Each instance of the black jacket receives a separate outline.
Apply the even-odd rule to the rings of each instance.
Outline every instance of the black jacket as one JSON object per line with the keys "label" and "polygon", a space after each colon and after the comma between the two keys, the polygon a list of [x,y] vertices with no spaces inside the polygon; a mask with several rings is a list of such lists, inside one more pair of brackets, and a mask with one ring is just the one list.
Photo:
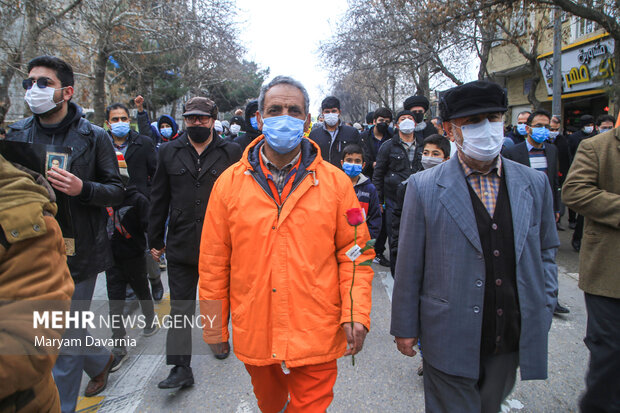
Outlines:
{"label": "black jacket", "polygon": [[128,144],[125,155],[129,176],[128,185],[135,185],[138,190],[148,198],[150,192],[151,182],[156,170],[157,162],[155,147],[152,140],[148,137],[131,130],[128,139]]}
{"label": "black jacket", "polygon": [[387,199],[393,201],[397,201],[397,191],[398,185],[409,177],[410,175],[423,169],[421,162],[423,149],[423,145],[419,143],[416,136],[416,143],[415,154],[413,162],[409,161],[407,154],[400,140],[400,136],[397,132],[391,139],[386,142],[380,147],[373,176],[373,183],[377,189],[380,201],[383,202]]}
{"label": "black jacket", "polygon": [[64,133],[54,135],[50,141],[46,135],[41,132],[41,127],[33,116],[11,125],[6,139],[14,141],[50,144],[72,147],[73,150],[69,157],[69,171],[84,181],[81,195],[70,197],[69,205],[75,236],[76,255],[68,257],[68,263],[73,279],[77,282],[95,276],[113,265],[113,258],[106,230],[107,213],[104,207],[120,203],[123,198],[123,187],[120,177],[114,149],[105,130],[92,124],[82,117],[82,109],[70,102],[70,124]]}
{"label": "black jacket", "polygon": [[573,133],[567,137],[568,142],[570,151],[571,157],[574,158],[579,145],[582,140],[595,136],[597,133],[595,129],[591,134],[587,134],[581,129],[578,131]]}
{"label": "black jacket", "polygon": [[[362,173],[367,176],[372,180],[374,169],[373,165],[377,158],[378,150],[375,150],[376,145],[375,144],[376,139],[374,133],[374,126],[369,129],[365,130],[360,134],[360,138],[362,142],[365,153],[364,162],[365,160],[366,165]],[[392,138],[392,134],[388,130],[381,140],[379,145],[380,146],[387,141]]]}
{"label": "black jacket", "polygon": [[[545,142],[544,147],[545,153],[547,160],[547,176],[552,190],[554,205],[554,212],[559,212],[560,208],[559,205],[560,199],[559,186],[558,169],[559,165],[558,158],[558,150],[556,146],[548,142]],[[508,159],[512,160],[526,166],[531,166],[526,142],[524,141],[510,148],[507,148],[502,155]]]}
{"label": "black jacket", "polygon": [[199,174],[191,152],[193,149],[186,135],[162,145],[158,153],[158,163],[151,190],[151,206],[149,216],[148,236],[150,248],[163,249],[164,239],[166,220],[169,218],[166,246],[167,259],[175,264],[198,265],[199,249],[203,220],[212,188],[216,180],[224,170],[241,158],[242,152],[237,144],[225,140],[214,134],[213,141],[205,148],[206,153]]}
{"label": "black jacket", "polygon": [[563,135],[559,134],[556,138],[552,143],[556,146],[558,150],[559,172],[559,185],[562,186],[570,168],[572,161],[572,157],[570,151],[570,147],[567,138]]}
{"label": "black jacket", "polygon": [[337,133],[333,143],[332,142],[331,134],[323,127],[317,128],[313,128],[308,138],[312,140],[320,147],[322,158],[341,169],[342,151],[349,144],[355,143],[359,145],[364,149],[359,133],[355,128],[345,125],[341,121],[337,129]]}
{"label": "black jacket", "polygon": [[245,151],[245,148],[255,139],[263,133],[261,131],[254,128],[251,123],[251,119],[257,114],[251,110],[252,106],[248,104],[245,111],[244,125],[242,129],[245,133],[237,136],[233,138],[233,142],[239,145],[242,151]]}
{"label": "black jacket", "polygon": [[[123,201],[118,205],[108,208],[108,216],[107,229],[111,244],[113,255],[115,259],[127,259],[137,257],[144,257],[144,252],[146,248],[146,238],[145,233],[147,229],[149,202],[147,198],[140,192],[136,186],[131,185],[125,188]],[[119,227],[129,235],[129,237],[119,231]]]}

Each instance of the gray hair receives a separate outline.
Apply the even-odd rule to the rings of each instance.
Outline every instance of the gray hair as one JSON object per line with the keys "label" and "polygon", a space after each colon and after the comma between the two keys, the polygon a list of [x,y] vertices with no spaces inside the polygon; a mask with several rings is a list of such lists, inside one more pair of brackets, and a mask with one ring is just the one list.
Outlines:
{"label": "gray hair", "polygon": [[309,112],[309,96],[307,91],[305,87],[298,81],[290,77],[286,76],[277,76],[267,84],[261,87],[261,88],[258,100],[258,109],[261,115],[263,114],[265,98],[266,93],[273,87],[280,84],[285,84],[290,85],[298,89],[302,92],[304,99],[304,107],[306,116]]}

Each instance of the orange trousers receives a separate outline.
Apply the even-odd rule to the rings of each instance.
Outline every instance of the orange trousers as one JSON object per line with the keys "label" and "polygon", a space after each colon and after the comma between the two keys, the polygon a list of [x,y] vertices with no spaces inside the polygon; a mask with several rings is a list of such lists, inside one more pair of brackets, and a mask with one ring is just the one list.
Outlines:
{"label": "orange trousers", "polygon": [[325,412],[333,399],[333,389],[337,376],[337,362],[334,360],[327,363],[290,368],[290,374],[284,374],[281,364],[264,366],[256,366],[245,364],[246,369],[250,375],[255,395],[262,413],[277,413],[281,411],[289,400],[286,413],[314,413]]}

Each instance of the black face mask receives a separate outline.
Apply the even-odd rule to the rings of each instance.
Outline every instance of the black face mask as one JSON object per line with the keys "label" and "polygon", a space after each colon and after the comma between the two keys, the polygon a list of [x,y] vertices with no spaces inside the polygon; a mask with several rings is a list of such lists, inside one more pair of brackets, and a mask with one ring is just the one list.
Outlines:
{"label": "black face mask", "polygon": [[424,120],[424,113],[420,112],[414,112],[413,115],[414,119],[416,124],[419,124],[423,122]]}
{"label": "black face mask", "polygon": [[188,135],[191,140],[196,143],[203,143],[208,140],[211,135],[211,128],[199,126],[188,126],[187,129]]}
{"label": "black face mask", "polygon": [[387,123],[381,122],[380,122],[375,125],[377,129],[378,132],[382,135],[386,134],[388,130],[388,126]]}

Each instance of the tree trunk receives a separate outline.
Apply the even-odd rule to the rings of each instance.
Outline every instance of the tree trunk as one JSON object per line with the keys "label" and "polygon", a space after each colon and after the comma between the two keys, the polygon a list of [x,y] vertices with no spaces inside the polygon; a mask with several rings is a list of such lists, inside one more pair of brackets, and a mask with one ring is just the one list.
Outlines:
{"label": "tree trunk", "polygon": [[613,116],[617,119],[620,115],[619,110],[620,112],[620,39],[614,39],[614,61],[615,63],[614,74],[611,87],[609,103],[609,109],[608,114]]}
{"label": "tree trunk", "polygon": [[95,72],[94,91],[93,95],[94,97],[93,102],[94,110],[93,123],[99,126],[103,125],[105,118],[105,78],[107,66],[108,54],[104,49],[98,52],[95,61],[95,66],[94,70]]}
{"label": "tree trunk", "polygon": [[5,120],[6,115],[10,108],[11,103],[9,93],[10,84],[15,73],[15,67],[21,62],[21,55],[18,51],[14,53],[10,53],[7,57],[8,63],[5,65],[0,78],[0,124],[2,124]]}
{"label": "tree trunk", "polygon": [[418,70],[418,89],[416,93],[418,95],[423,95],[430,99],[430,80],[428,62],[423,63]]}
{"label": "tree trunk", "polygon": [[541,102],[537,99],[536,94],[536,90],[541,78],[538,62],[534,59],[529,62],[531,73],[532,73],[530,89],[528,93],[528,100],[534,109],[537,110],[541,108]]}

